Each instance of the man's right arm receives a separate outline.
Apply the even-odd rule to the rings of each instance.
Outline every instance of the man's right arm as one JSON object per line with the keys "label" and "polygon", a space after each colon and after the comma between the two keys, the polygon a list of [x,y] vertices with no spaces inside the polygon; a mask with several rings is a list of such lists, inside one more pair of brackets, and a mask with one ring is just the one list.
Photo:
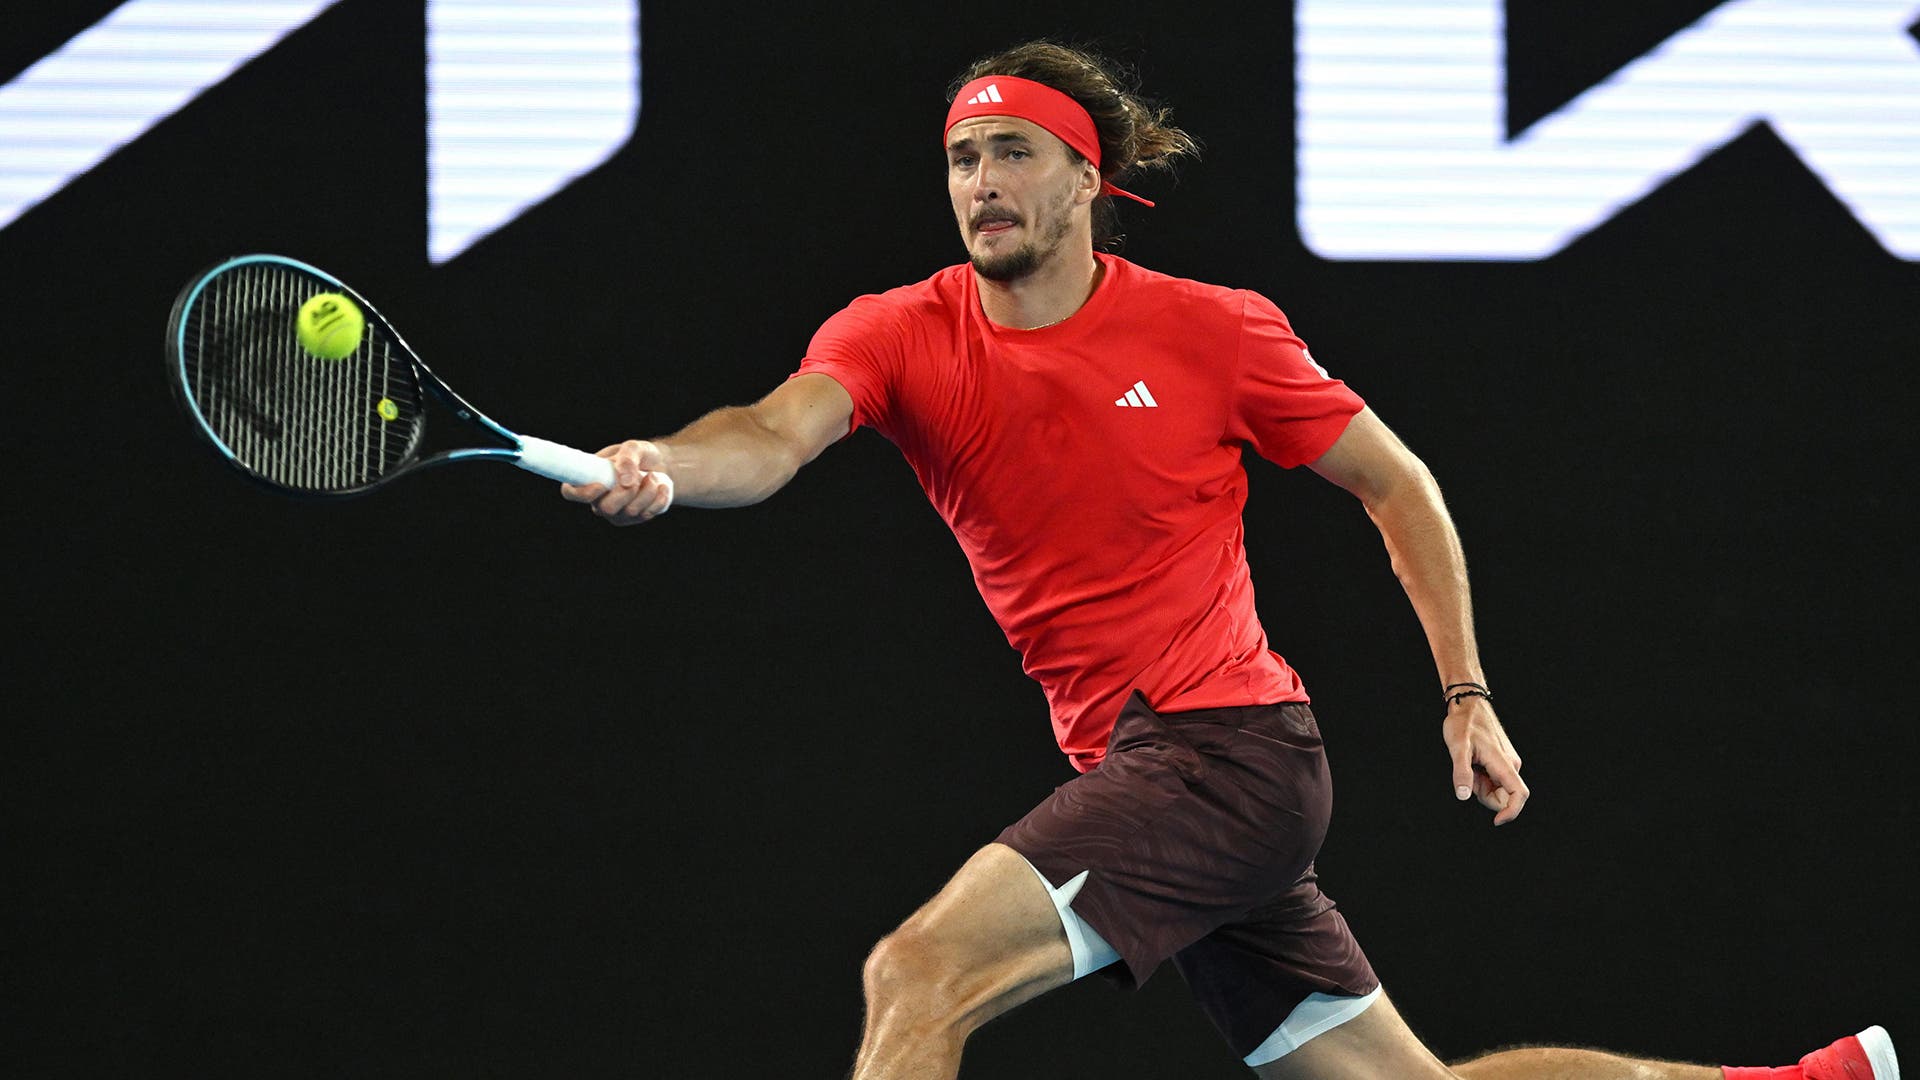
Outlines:
{"label": "man's right arm", "polygon": [[[714,508],[750,505],[771,496],[825,448],[847,434],[853,413],[853,400],[837,380],[821,373],[794,376],[754,405],[727,407],[710,413],[672,435],[656,440],[630,440],[598,452],[614,462],[618,482],[611,489],[598,485],[562,485],[562,494],[571,501],[592,503],[595,513],[617,525],[641,523],[665,511],[670,504]],[[658,480],[655,473],[671,478],[671,488]]]}

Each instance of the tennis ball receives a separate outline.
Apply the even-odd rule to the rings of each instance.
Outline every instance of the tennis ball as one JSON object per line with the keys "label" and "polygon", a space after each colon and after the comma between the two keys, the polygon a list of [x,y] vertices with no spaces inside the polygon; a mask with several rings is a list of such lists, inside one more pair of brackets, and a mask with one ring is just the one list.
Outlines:
{"label": "tennis ball", "polygon": [[296,322],[296,336],[302,348],[316,357],[332,360],[345,358],[357,349],[365,331],[365,316],[351,299],[339,293],[319,293],[307,300],[300,308]]}

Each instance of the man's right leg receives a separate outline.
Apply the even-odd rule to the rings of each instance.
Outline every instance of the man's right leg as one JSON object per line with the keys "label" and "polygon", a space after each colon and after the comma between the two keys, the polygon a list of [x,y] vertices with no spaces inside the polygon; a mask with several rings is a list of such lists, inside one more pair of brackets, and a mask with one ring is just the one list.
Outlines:
{"label": "man's right leg", "polygon": [[1019,1004],[1073,980],[1074,954],[1047,886],[1020,854],[1002,844],[991,844],[977,852],[940,892],[874,948],[864,968],[867,1020],[851,1080],[950,1080],[957,1075],[964,1040],[984,1023]]}

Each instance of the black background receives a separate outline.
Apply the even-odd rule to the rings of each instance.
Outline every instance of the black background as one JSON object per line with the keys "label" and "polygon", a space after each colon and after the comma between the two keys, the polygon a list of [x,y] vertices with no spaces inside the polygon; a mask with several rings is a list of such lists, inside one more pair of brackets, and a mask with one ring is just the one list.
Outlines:
{"label": "black background", "polygon": [[[846,441],[763,506],[615,531],[510,468],[453,467],[345,504],[288,502],[244,484],[194,439],[168,399],[160,337],[174,293],[198,269],[241,251],[281,251],[332,270],[374,300],[450,383],[512,428],[588,446],[669,431],[714,405],[753,400],[792,370],[813,328],[854,295],[917,280],[958,258],[934,141],[947,80],[976,54],[1040,33],[1094,42],[1127,59],[1209,149],[1175,181],[1142,181],[1158,210],[1123,209],[1130,258],[1162,271],[1260,290],[1438,473],[1472,560],[1483,655],[1536,798],[1512,828],[1452,802],[1426,644],[1358,504],[1312,475],[1253,463],[1248,545],[1270,635],[1312,688],[1340,785],[1321,870],[1412,1025],[1445,1057],[1522,1041],[1575,1042],[1706,1061],[1780,1062],[1873,1021],[1914,1036],[1915,574],[1910,552],[1915,267],[1890,256],[1763,126],[1548,261],[1511,264],[1328,263],[1303,250],[1293,224],[1290,7],[1119,4],[644,6],[642,115],[632,142],[606,165],[443,267],[426,259],[422,6],[347,0],[0,233],[7,315],[6,450],[13,463],[5,779],[12,1075],[843,1075],[858,1033],[860,958],[976,848],[1066,777],[1040,699],[972,590],[963,559],[892,448],[870,432]],[[1242,1076],[1170,971],[1128,996],[1090,980],[1022,1009],[974,1038],[968,1076]],[[1511,4],[1513,120],[1538,119],[1713,6],[1706,1]],[[0,74],[8,78],[114,7],[94,1],[9,10]]]}

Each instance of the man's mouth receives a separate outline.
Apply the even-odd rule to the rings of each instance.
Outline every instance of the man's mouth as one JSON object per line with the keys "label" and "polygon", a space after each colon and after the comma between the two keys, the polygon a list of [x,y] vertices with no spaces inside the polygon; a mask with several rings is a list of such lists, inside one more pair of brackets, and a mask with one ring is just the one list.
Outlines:
{"label": "man's mouth", "polygon": [[994,217],[976,220],[973,226],[977,234],[984,235],[993,235],[1010,230],[1018,225],[1017,219],[1012,218]]}

